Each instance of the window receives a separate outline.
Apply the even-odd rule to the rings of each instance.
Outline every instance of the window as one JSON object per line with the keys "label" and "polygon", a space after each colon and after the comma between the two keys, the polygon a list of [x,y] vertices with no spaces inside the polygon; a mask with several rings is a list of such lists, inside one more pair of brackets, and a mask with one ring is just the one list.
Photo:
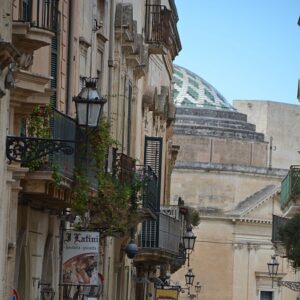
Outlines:
{"label": "window", "polygon": [[261,291],[260,294],[260,300],[273,300],[273,292],[271,291]]}

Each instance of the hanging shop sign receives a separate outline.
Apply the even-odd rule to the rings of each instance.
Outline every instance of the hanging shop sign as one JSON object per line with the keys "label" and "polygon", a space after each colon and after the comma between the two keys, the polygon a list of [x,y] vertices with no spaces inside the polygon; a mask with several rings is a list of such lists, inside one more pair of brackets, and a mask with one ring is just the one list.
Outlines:
{"label": "hanging shop sign", "polygon": [[156,300],[178,300],[178,290],[176,289],[156,289]]}
{"label": "hanging shop sign", "polygon": [[62,266],[62,284],[81,285],[99,285],[99,272],[98,268],[99,264],[99,249],[100,233],[92,231],[83,231],[65,230],[63,233],[63,243]]}

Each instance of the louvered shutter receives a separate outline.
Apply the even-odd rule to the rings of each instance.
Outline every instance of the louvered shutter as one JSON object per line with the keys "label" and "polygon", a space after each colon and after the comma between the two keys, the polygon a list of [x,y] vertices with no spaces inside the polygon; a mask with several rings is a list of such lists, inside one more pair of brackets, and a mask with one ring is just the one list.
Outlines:
{"label": "louvered shutter", "polygon": [[158,207],[160,202],[161,179],[161,175],[162,153],[162,138],[160,137],[150,137],[146,136],[145,139],[144,166],[145,165],[146,167],[150,167],[157,177],[158,181],[158,197],[157,202],[158,200]]}
{"label": "louvered shutter", "polygon": [[150,208],[156,213],[157,219],[143,222],[142,227],[142,232],[141,237],[142,247],[149,248],[157,248],[159,243],[159,222],[160,200],[161,178],[162,149],[162,138],[158,137],[149,137],[145,136],[145,141],[144,164],[146,169],[150,167],[153,172],[157,178],[157,183],[155,187],[147,186],[152,190],[148,190],[144,196],[147,197],[143,202],[144,207]]}

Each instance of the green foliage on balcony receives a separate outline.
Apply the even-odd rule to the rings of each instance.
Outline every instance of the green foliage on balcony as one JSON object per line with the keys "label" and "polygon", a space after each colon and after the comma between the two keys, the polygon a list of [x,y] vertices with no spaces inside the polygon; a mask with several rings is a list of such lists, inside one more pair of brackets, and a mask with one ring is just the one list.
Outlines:
{"label": "green foliage on balcony", "polygon": [[300,197],[300,166],[291,166],[289,171],[287,175],[283,180],[281,183],[281,196],[280,201],[282,209],[283,209],[288,205],[290,201],[293,201]]}
{"label": "green foliage on balcony", "polygon": [[[92,191],[90,183],[84,172],[85,165],[77,165],[74,181],[73,196],[73,202],[72,209],[75,215],[79,215],[83,221],[80,226],[87,228],[100,229],[103,235],[110,235],[116,232],[126,233],[136,224],[137,216],[137,209],[140,201],[139,196],[143,187],[144,183],[138,176],[133,175],[130,181],[126,181],[122,180],[113,173],[107,172],[106,167],[109,147],[116,142],[110,137],[110,122],[106,119],[101,119],[98,129],[87,129],[88,140],[91,147],[89,154],[89,158],[93,163],[92,167],[95,172],[95,176],[97,180],[97,186],[96,190]],[[84,152],[78,155],[85,155]],[[83,146],[83,152],[85,151]]]}
{"label": "green foliage on balcony", "polygon": [[280,228],[279,233],[280,239],[281,239],[286,250],[286,254],[288,259],[291,261],[291,265],[296,269],[300,267],[300,214],[296,214],[295,216],[290,219],[287,220],[284,225]]}

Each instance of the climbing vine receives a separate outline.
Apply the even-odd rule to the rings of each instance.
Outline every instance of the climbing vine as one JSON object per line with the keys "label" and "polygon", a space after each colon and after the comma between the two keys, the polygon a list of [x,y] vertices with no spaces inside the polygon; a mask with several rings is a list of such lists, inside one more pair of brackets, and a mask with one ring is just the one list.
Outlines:
{"label": "climbing vine", "polygon": [[[25,122],[25,126],[26,136],[40,138],[51,138],[52,134],[50,126],[50,121],[54,112],[52,110],[50,105],[44,106],[37,105],[34,109],[30,115],[26,118]],[[47,157],[36,159],[25,164],[24,166],[29,168],[30,171],[36,171],[41,169],[47,162]]]}
{"label": "climbing vine", "polygon": [[[49,105],[41,106],[40,105],[36,106],[30,114],[25,121],[25,128],[26,136],[40,138],[45,138],[49,139],[53,138],[52,130],[50,124],[53,117],[53,109],[50,104]],[[30,171],[35,171],[43,169],[48,163],[48,157],[42,157],[26,163],[23,167],[28,167]],[[59,173],[59,166],[55,164],[51,164],[50,169],[52,172],[52,177],[56,186],[60,185],[62,177]]]}
{"label": "climbing vine", "polygon": [[[73,198],[73,209],[74,213],[80,216],[86,226],[86,212],[89,211],[89,222],[88,226],[92,228],[100,228],[103,234],[111,234],[114,232],[124,232],[130,228],[137,217],[138,195],[142,187],[142,181],[134,175],[131,182],[122,182],[116,174],[107,172],[106,167],[109,148],[117,143],[110,137],[110,122],[106,119],[101,119],[98,129],[88,129],[87,132],[91,155],[88,160],[93,163],[88,168],[95,170],[95,176],[97,180],[97,191],[93,193],[84,170],[88,166],[78,166],[76,172],[74,183]],[[84,155],[82,149],[80,155]]]}
{"label": "climbing vine", "polygon": [[279,231],[279,234],[285,248],[287,257],[290,261],[292,266],[296,269],[300,267],[300,214],[297,214],[290,219],[286,221],[285,225],[282,226]]}
{"label": "climbing vine", "polygon": [[[82,222],[79,226],[101,229],[105,234],[111,234],[114,232],[125,232],[135,224],[137,217],[137,210],[139,199],[144,182],[134,173],[130,181],[122,182],[115,173],[107,172],[106,167],[109,148],[118,144],[110,137],[110,130],[111,124],[107,119],[102,118],[97,129],[85,129],[81,132],[83,137],[86,137],[85,141],[77,143],[77,156],[81,158],[81,165],[77,159],[73,182],[74,182],[72,190],[73,196],[72,209],[75,215],[79,215]],[[26,125],[26,135],[31,137],[44,138],[52,138],[53,135],[50,124],[53,117],[53,110],[50,105],[47,106],[37,106],[25,121]],[[30,171],[37,171],[45,168],[49,162],[47,157],[37,159],[26,164]],[[59,171],[59,166],[53,164],[50,166],[52,173],[52,177],[56,186],[60,185],[62,180],[62,176]],[[91,180],[87,173],[93,171],[96,183],[93,188]]]}

